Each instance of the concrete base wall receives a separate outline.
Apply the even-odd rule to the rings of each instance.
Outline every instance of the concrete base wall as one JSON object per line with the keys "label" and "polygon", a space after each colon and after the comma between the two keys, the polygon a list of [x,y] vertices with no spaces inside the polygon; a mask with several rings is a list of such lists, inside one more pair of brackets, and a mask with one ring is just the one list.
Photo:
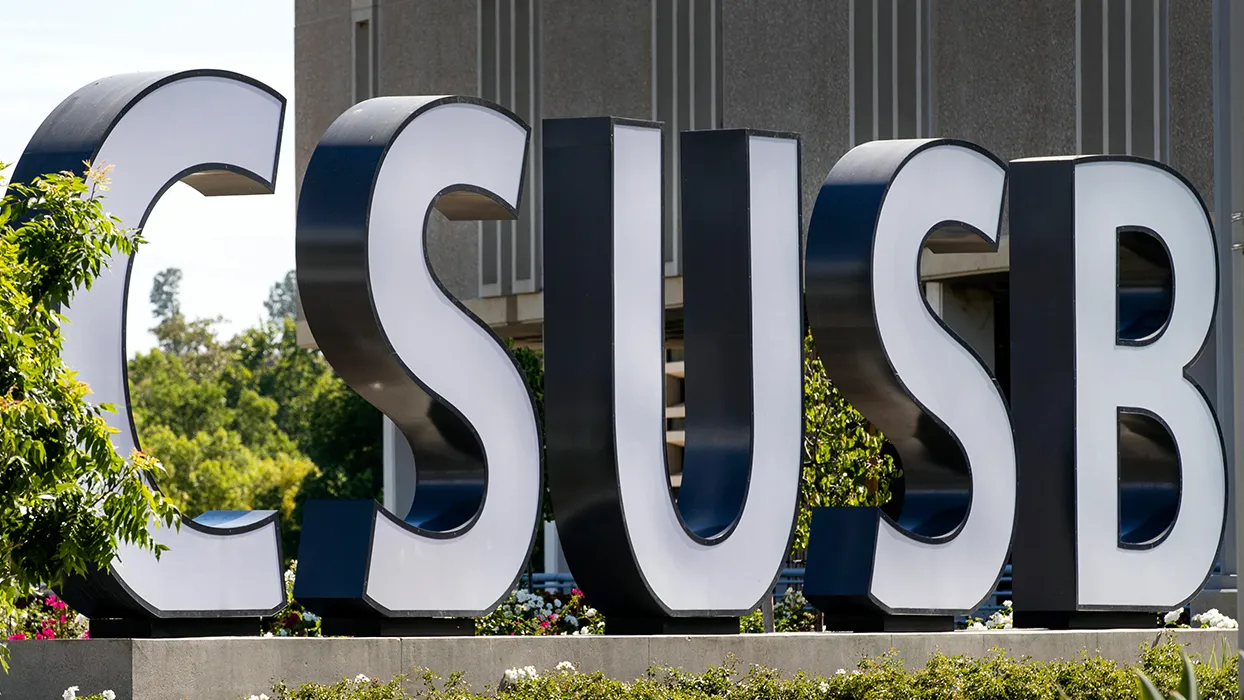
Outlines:
{"label": "concrete base wall", "polygon": [[[1073,658],[1083,650],[1122,662],[1135,662],[1140,646],[1158,639],[1159,630],[1118,630],[1088,632],[1004,631],[921,634],[887,634],[813,633],[691,637],[503,637],[358,639],[236,638],[157,640],[72,640],[11,642],[11,673],[0,677],[0,693],[5,698],[36,700],[59,698],[66,687],[77,684],[83,694],[112,689],[120,700],[234,700],[267,691],[276,678],[295,684],[312,681],[332,682],[361,673],[384,680],[425,667],[444,675],[460,669],[476,691],[494,688],[507,668],[531,665],[543,670],[569,660],[584,672],[601,671],[612,677],[627,680],[643,676],[650,666],[672,666],[699,672],[733,655],[741,668],[755,663],[784,671],[828,675],[840,668],[853,669],[860,659],[896,649],[910,667],[922,665],[935,650],[952,655],[982,656],[997,646],[1013,655],[1045,660]],[[1238,639],[1234,631],[1182,630],[1178,638],[1204,657],[1225,642],[1234,653]]]}

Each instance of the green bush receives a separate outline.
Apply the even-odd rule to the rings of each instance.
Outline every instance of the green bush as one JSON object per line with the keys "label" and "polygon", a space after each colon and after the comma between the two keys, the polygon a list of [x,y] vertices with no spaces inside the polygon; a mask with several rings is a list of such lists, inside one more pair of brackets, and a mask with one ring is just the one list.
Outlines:
{"label": "green bush", "polygon": [[[561,698],[584,698],[611,700],[700,700],[708,698],[728,698],[738,700],[946,700],[1058,700],[1060,690],[1071,700],[1135,700],[1140,697],[1140,671],[1166,696],[1179,688],[1183,667],[1182,646],[1168,635],[1155,646],[1142,645],[1137,664],[1125,665],[1083,653],[1071,661],[1042,662],[1012,657],[997,649],[981,659],[935,655],[923,667],[908,672],[896,652],[862,660],[854,671],[830,670],[825,675],[784,677],[778,672],[756,666],[741,672],[731,660],[700,675],[669,668],[651,669],[646,677],[628,683],[609,679],[598,673],[579,673],[567,661],[544,673],[530,667],[508,670],[497,686],[473,692],[458,673],[444,680],[425,670],[411,683],[400,677],[386,683],[361,677],[332,685],[308,684],[293,689],[280,682],[272,688],[271,700],[442,700],[495,697],[511,700],[542,700]],[[1191,661],[1202,700],[1237,699],[1237,658],[1225,649],[1203,661],[1193,656]]]}

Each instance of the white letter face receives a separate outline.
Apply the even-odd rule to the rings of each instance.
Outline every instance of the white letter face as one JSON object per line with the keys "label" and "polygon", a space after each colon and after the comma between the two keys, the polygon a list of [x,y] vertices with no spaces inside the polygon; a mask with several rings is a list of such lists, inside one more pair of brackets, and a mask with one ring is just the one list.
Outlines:
{"label": "white letter face", "polygon": [[343,114],[325,134],[310,161],[300,197],[297,242],[299,288],[306,318],[326,358],[351,387],[389,417],[409,442],[416,467],[413,505],[403,521],[371,502],[325,501],[307,503],[295,598],[332,616],[349,607],[353,615],[466,617],[486,613],[508,594],[523,569],[534,541],[541,496],[541,454],[533,400],[515,362],[499,339],[440,285],[429,265],[426,249],[426,222],[434,207],[453,220],[514,219],[519,203],[529,129],[511,113],[470,97],[391,97],[365,101]]}
{"label": "white letter face", "polygon": [[[1181,605],[1200,588],[1213,565],[1223,529],[1226,498],[1224,451],[1216,416],[1200,388],[1184,372],[1201,353],[1214,319],[1218,281],[1214,235],[1201,200],[1183,180],[1164,168],[1130,161],[1095,161],[1075,165],[1076,386],[1075,391],[1076,440],[1077,592],[1080,608],[1132,607],[1165,610]],[[1157,416],[1174,439],[1180,468],[1180,500],[1176,519],[1160,540],[1144,547],[1126,547],[1119,544],[1119,446],[1117,425],[1120,411]],[[1154,337],[1139,343],[1118,343],[1116,330],[1117,278],[1112,269],[1117,263],[1118,230],[1145,229],[1160,239],[1170,257],[1175,291],[1167,325]]]}
{"label": "white letter face", "polygon": [[[1011,233],[1012,237],[1012,392],[1020,470],[1019,534],[1013,559],[1016,609],[1046,616],[1050,624],[1081,612],[1163,611],[1178,607],[1195,595],[1211,572],[1222,535],[1227,498],[1224,448],[1215,411],[1187,371],[1204,350],[1217,307],[1218,271],[1214,232],[1203,204],[1185,179],[1161,164],[1129,158],[1097,157],[1023,160],[1012,163]],[[1122,312],[1123,242],[1140,238],[1169,269],[1170,303],[1165,322],[1145,337],[1125,338]],[[1138,448],[1178,466],[1177,482],[1155,484],[1169,494],[1169,505],[1144,495],[1156,485],[1135,488]]]}
{"label": "white letter face", "polygon": [[666,455],[661,139],[659,124],[603,119],[546,120],[544,130],[546,277],[546,420],[550,483],[562,543],[578,583],[606,615],[611,632],[667,631],[670,618],[727,618],[748,612],[771,589],[787,549],[796,509],[800,474],[802,416],[798,140],[792,136],[741,130],[690,132],[681,137],[687,423],[681,487],[676,504],[671,496]]}
{"label": "white letter face", "polygon": [[[112,166],[105,208],[128,228],[140,228],[166,188],[181,180],[208,196],[272,193],[274,186],[285,101],[277,92],[244,76],[220,71],[194,71],[181,73],[144,73],[115,76],[92,83],[65,100],[43,123],[15,168],[14,181],[26,181],[49,172],[83,170],[83,161]],[[68,582],[62,593],[68,603],[90,617],[260,616],[277,612],[285,603],[276,512],[213,512],[183,522],[180,532],[155,532],[157,539],[171,548],[157,561],[151,553],[123,544],[110,572]],[[93,390],[93,401],[119,407],[108,421],[119,430],[113,440],[120,455],[128,457],[139,446],[129,406],[124,345],[129,259],[118,255],[89,291],[79,290],[65,314],[70,321],[64,329],[64,359]]]}
{"label": "white letter face", "polygon": [[[825,612],[882,616],[896,614],[950,615],[970,612],[995,590],[1011,544],[1015,502],[1015,455],[1006,403],[988,367],[928,308],[919,276],[919,258],[926,243],[935,251],[996,250],[1006,176],[1003,164],[985,150],[964,142],[905,140],[869,143],[853,149],[833,168],[821,189],[811,221],[806,252],[808,320],[827,374],[848,400],[883,432],[898,454],[907,491],[896,519],[872,509],[824,508],[814,516],[809,549],[808,596]],[[848,536],[875,545],[851,547],[852,556],[835,555],[833,544]]]}

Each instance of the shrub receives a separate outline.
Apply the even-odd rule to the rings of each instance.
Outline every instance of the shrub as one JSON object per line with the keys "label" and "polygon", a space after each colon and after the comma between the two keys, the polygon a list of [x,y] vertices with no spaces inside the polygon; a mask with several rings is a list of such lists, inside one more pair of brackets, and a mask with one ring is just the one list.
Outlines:
{"label": "shrub", "polygon": [[87,620],[75,612],[54,594],[35,594],[22,603],[6,628],[6,639],[13,640],[75,639],[87,637]]}
{"label": "shrub", "polygon": [[595,634],[601,634],[604,630],[604,617],[597,611],[588,605],[580,589],[573,589],[569,597],[564,597],[543,590],[529,591],[520,588],[512,592],[508,598],[490,614],[476,620],[476,634],[481,636]]}
{"label": "shrub", "polygon": [[[1058,700],[1061,691],[1072,700],[1137,700],[1140,690],[1138,672],[1145,673],[1158,691],[1168,696],[1179,687],[1183,669],[1182,646],[1168,635],[1153,646],[1142,646],[1137,664],[1129,666],[1084,653],[1069,661],[1041,662],[1009,656],[998,648],[980,659],[934,654],[923,667],[908,672],[896,652],[862,660],[855,670],[838,669],[823,675],[800,674],[788,678],[773,670],[755,666],[740,672],[732,659],[704,673],[689,673],[671,668],[654,668],[644,677],[628,683],[608,678],[599,673],[580,673],[567,661],[543,673],[531,666],[509,670],[498,682],[495,697],[511,700],[543,700],[549,698],[599,698],[611,700],[701,700],[712,697],[746,700],[873,700],[939,699],[977,700]],[[462,700],[495,696],[485,687],[485,694],[474,693],[458,673],[443,679],[428,671],[421,671],[417,689],[402,690],[402,676],[387,683],[366,679],[345,680],[333,685],[308,684],[292,689],[280,682],[272,689],[272,700]],[[1194,657],[1190,661],[1202,700],[1236,699],[1238,659],[1225,649],[1204,663]]]}
{"label": "shrub", "polygon": [[[815,613],[808,608],[808,602],[801,592],[791,589],[774,604],[774,632],[808,632],[814,629]],[[762,613],[759,609],[740,619],[740,632],[745,633],[764,633]]]}

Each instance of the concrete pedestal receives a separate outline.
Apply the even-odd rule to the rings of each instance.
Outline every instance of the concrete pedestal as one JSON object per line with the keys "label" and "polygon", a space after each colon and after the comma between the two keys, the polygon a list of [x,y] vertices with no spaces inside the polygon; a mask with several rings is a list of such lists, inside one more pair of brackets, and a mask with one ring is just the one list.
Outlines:
{"label": "concrete pedestal", "polygon": [[[791,674],[801,670],[814,675],[832,675],[838,668],[853,669],[861,658],[879,655],[895,647],[909,666],[923,665],[934,651],[980,657],[996,646],[1040,660],[1074,657],[1083,650],[1122,662],[1135,663],[1140,644],[1158,639],[1158,629],[1095,631],[1002,631],[892,634],[813,633],[679,637],[631,636],[376,638],[238,638],[12,641],[11,673],[0,676],[0,694],[5,698],[59,698],[67,686],[78,685],[82,695],[112,689],[120,700],[234,700],[267,691],[274,679],[296,684],[312,681],[332,682],[361,673],[383,679],[429,667],[443,676],[460,669],[476,691],[496,686],[506,669],[529,665],[549,670],[562,661],[572,661],[581,672],[600,671],[611,677],[628,680],[640,677],[654,664],[699,672],[734,655],[741,669],[754,662]],[[1214,645],[1236,647],[1236,635],[1232,631],[1184,630],[1177,634],[1196,653],[1206,656]]]}

